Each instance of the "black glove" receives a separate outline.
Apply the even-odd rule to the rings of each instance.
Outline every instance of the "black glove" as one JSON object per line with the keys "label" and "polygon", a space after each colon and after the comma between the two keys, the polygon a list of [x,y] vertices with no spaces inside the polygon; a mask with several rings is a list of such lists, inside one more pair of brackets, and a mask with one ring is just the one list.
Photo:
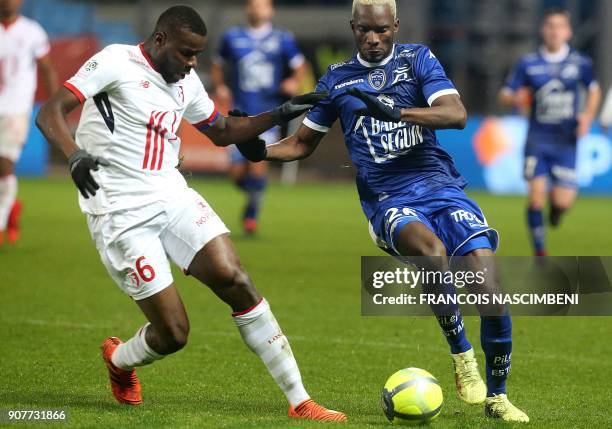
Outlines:
{"label": "black glove", "polygon": [[289,122],[291,120],[296,118],[313,107],[317,103],[328,97],[329,93],[327,92],[313,92],[293,97],[288,101],[273,109],[272,113],[277,124],[281,124]]}
{"label": "black glove", "polygon": [[382,121],[396,123],[402,120],[401,108],[395,107],[390,107],[380,100],[375,96],[366,93],[356,88],[352,88],[347,91],[347,93],[360,99],[366,105],[367,109],[358,109],[353,112],[360,116],[370,116]]}
{"label": "black glove", "polygon": [[80,149],[71,155],[68,159],[72,178],[83,197],[87,199],[89,198],[88,192],[92,196],[94,196],[99,188],[99,186],[93,178],[90,171],[97,171],[99,166],[110,166],[109,162],[103,158],[91,155],[87,151]]}
{"label": "black glove", "polygon": [[[259,162],[265,159],[267,154],[266,145],[265,141],[257,137],[247,142],[235,144],[240,152],[244,157],[250,161],[255,162]],[[245,112],[241,111],[236,108],[228,113],[229,116],[238,117],[245,117],[250,116]]]}

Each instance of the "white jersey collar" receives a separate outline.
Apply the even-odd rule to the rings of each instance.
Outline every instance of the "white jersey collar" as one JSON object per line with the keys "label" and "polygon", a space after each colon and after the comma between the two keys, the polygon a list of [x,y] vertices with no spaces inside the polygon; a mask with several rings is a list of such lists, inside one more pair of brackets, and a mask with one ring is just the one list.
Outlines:
{"label": "white jersey collar", "polygon": [[360,63],[361,64],[366,67],[374,67],[383,66],[390,62],[393,57],[394,57],[395,49],[396,45],[394,44],[390,54],[384,59],[379,62],[370,62],[366,61],[361,57],[359,53],[357,55],[357,59]]}
{"label": "white jersey collar", "polygon": [[552,53],[547,50],[545,46],[540,47],[540,54],[545,61],[553,63],[558,63],[564,61],[568,56],[570,52],[570,47],[566,44],[557,52]]}

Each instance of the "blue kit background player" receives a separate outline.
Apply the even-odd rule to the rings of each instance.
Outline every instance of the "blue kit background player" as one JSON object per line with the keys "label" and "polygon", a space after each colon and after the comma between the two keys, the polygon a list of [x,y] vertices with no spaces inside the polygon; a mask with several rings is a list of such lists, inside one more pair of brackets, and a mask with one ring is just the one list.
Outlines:
{"label": "blue kit background player", "polygon": [[[429,269],[444,271],[449,270],[449,257],[460,254],[477,266],[481,257],[490,261],[497,244],[497,233],[488,224],[479,206],[462,191],[466,184],[447,153],[441,148],[436,138],[435,129],[464,128],[467,115],[456,90],[436,58],[426,46],[393,43],[398,26],[395,0],[354,0],[351,25],[359,54],[346,62],[331,66],[319,82],[317,90],[330,95],[314,107],[295,134],[266,148],[263,144],[255,145],[244,155],[255,161],[263,159],[286,161],[305,158],[311,154],[334,122],[339,118],[350,157],[357,168],[357,187],[363,210],[369,222],[370,231],[379,246],[393,255],[434,257],[419,259]],[[462,318],[458,306],[449,305],[433,308],[451,350],[459,397],[472,404],[485,402],[485,415],[517,423],[529,421],[527,415],[510,403],[506,395],[506,381],[509,371],[512,345],[510,317],[502,307],[496,311],[497,317],[481,317],[481,341],[486,359],[486,387],[480,376],[473,348],[466,337]],[[440,285],[447,294],[455,293],[452,284]]]}
{"label": "blue kit background player", "polygon": [[[218,57],[214,63],[211,72],[217,100],[223,105],[230,106],[252,115],[266,111],[298,93],[300,82],[305,70],[305,59],[291,33],[273,26],[274,9],[272,0],[247,0],[245,10],[248,26],[231,28],[223,36]],[[237,186],[247,194],[247,202],[243,215],[243,226],[246,232],[253,233],[257,227],[257,220],[262,197],[267,181],[267,163],[252,164],[245,159],[236,148],[232,146],[230,175]],[[280,139],[280,128],[276,127],[263,134],[261,138],[269,144]],[[229,72],[226,80],[224,68]]]}
{"label": "blue kit background player", "polygon": [[[542,256],[546,255],[544,218],[543,211],[550,191],[549,224],[554,227],[558,226],[562,215],[574,204],[577,194],[576,158],[577,140],[588,133],[596,116],[601,98],[601,91],[595,78],[591,59],[567,45],[572,36],[571,17],[565,10],[549,10],[545,15],[541,29],[543,44],[538,51],[523,56],[511,73],[500,95],[501,104],[508,107],[527,108],[530,120],[525,150],[524,174],[529,188],[527,218],[535,254]],[[586,91],[586,98],[583,111],[581,100]]]}

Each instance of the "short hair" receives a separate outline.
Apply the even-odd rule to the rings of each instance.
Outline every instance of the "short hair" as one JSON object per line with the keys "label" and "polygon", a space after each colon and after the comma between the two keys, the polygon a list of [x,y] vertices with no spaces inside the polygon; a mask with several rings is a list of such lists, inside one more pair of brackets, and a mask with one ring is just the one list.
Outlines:
{"label": "short hair", "polygon": [[163,12],[160,16],[155,27],[155,31],[171,31],[186,30],[199,35],[206,36],[207,34],[207,28],[203,20],[196,10],[189,6],[181,5],[171,7]]}
{"label": "short hair", "polygon": [[352,16],[354,17],[358,6],[377,5],[383,5],[389,6],[394,19],[398,18],[397,17],[397,8],[395,0],[353,0],[352,12]]}
{"label": "short hair", "polygon": [[549,8],[544,11],[543,19],[542,20],[543,22],[547,20],[549,18],[556,15],[560,15],[566,17],[569,23],[570,21],[570,24],[572,19],[571,14],[568,10],[562,8],[558,8],[554,7],[556,8]]}

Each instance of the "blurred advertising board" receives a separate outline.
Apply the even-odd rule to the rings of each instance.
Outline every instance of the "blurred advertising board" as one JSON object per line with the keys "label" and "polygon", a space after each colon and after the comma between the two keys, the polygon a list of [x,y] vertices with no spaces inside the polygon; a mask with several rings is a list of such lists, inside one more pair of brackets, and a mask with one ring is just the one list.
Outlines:
{"label": "blurred advertising board", "polygon": [[[517,116],[506,116],[504,117],[476,117],[469,119],[465,130],[447,130],[438,132],[438,137],[445,149],[452,155],[459,170],[468,181],[471,189],[484,189],[497,194],[526,194],[526,183],[523,177],[523,153],[528,124],[527,119]],[[594,126],[592,132],[578,141],[577,172],[581,192],[589,193],[612,194],[612,134],[603,132],[598,126]]]}

